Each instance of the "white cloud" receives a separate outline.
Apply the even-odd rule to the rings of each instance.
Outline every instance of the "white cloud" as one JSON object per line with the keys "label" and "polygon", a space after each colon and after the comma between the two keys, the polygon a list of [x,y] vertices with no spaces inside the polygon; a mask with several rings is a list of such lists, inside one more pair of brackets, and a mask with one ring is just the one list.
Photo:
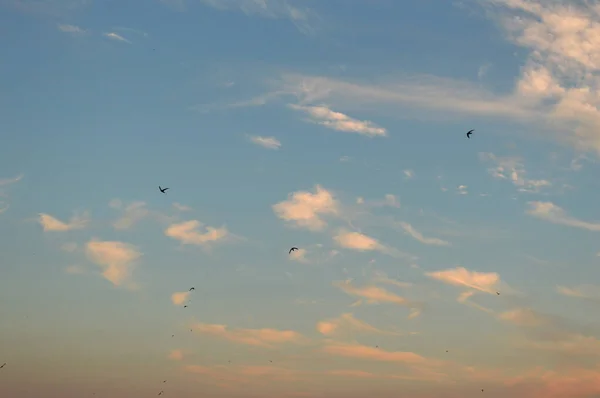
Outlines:
{"label": "white cloud", "polygon": [[57,219],[47,214],[43,213],[39,213],[39,222],[42,227],[44,231],[51,232],[64,232],[72,230],[77,230],[85,228],[89,222],[89,214],[85,212],[81,214],[74,214],[71,218],[69,222],[64,222]]}
{"label": "white cloud", "polygon": [[103,33],[104,36],[112,40],[124,42],[129,44],[133,44],[129,40],[118,34],[113,32],[109,32],[107,33]]}
{"label": "white cloud", "polygon": [[465,185],[459,185],[457,188],[457,193],[460,195],[467,195],[468,193],[467,188],[469,188]]}
{"label": "white cloud", "polygon": [[288,195],[288,200],[280,202],[272,206],[274,213],[280,218],[298,227],[305,228],[315,231],[321,230],[325,228],[327,224],[322,217],[324,215],[338,215],[340,212],[340,205],[332,193],[319,185],[315,185],[315,194],[307,191],[297,191]]}
{"label": "white cloud", "polygon": [[146,207],[146,203],[141,201],[137,201],[125,206],[118,200],[112,200],[109,205],[111,207],[122,211],[122,216],[118,220],[113,223],[113,227],[119,230],[124,229],[128,229],[132,227],[140,221],[149,216],[150,212]]}
{"label": "white cloud", "polygon": [[369,121],[363,121],[352,118],[349,116],[342,113],[333,111],[325,106],[304,106],[291,104],[289,107],[296,110],[303,111],[308,114],[313,122],[334,130],[343,132],[356,133],[370,137],[383,136],[387,136],[387,132],[385,128],[380,127]]}
{"label": "white cloud", "polygon": [[58,27],[59,30],[66,33],[77,34],[82,34],[86,32],[86,30],[74,25],[64,24],[59,24]]}
{"label": "white cloud", "polygon": [[196,220],[192,220],[173,224],[165,230],[165,235],[180,241],[183,244],[187,244],[203,246],[207,248],[212,244],[230,237],[230,233],[225,226],[219,228],[215,228],[210,226],[205,226],[205,232],[201,232],[197,229],[203,225],[203,224]]}
{"label": "white cloud", "polygon": [[[501,281],[499,275],[494,272],[486,273],[474,271],[470,271],[463,267],[455,267],[457,268],[433,272],[428,272],[425,275],[451,285],[460,286],[494,295],[499,290]],[[502,290],[506,290],[505,286]]]}
{"label": "white cloud", "polygon": [[442,246],[452,246],[449,242],[436,238],[426,238],[410,224],[405,222],[401,222],[400,225],[404,230],[408,234],[418,241],[422,243],[427,245]]}
{"label": "white cloud", "polygon": [[480,160],[493,163],[495,166],[488,169],[489,174],[495,178],[509,181],[515,185],[520,192],[538,193],[543,187],[549,187],[552,185],[549,181],[542,179],[535,180],[526,178],[526,172],[523,163],[519,158],[513,157],[498,157],[492,153],[479,153]]}
{"label": "white cloud", "polygon": [[274,137],[254,136],[249,136],[250,141],[265,148],[270,149],[276,150],[280,148],[281,146],[281,142]]}
{"label": "white cloud", "polygon": [[90,260],[100,266],[103,270],[102,275],[108,280],[116,286],[121,286],[130,279],[135,263],[142,255],[135,246],[125,243],[117,241],[101,241],[93,239],[86,244],[86,253]]}
{"label": "white cloud", "polygon": [[180,204],[180,203],[175,202],[171,205],[178,211],[183,212],[187,211],[191,211],[192,209],[191,207]]}
{"label": "white cloud", "polygon": [[566,212],[560,207],[551,202],[533,201],[527,203],[530,204],[526,214],[557,224],[594,231],[600,231],[600,223],[583,221],[566,214]]}
{"label": "white cloud", "polygon": [[409,179],[413,179],[414,177],[414,171],[409,169],[405,169],[407,170],[403,170],[403,172],[406,178]]}
{"label": "white cloud", "polygon": [[[6,187],[19,181],[23,178],[23,174],[21,174],[13,178],[0,179],[0,197],[8,198],[7,189],[3,187]],[[0,200],[0,214],[4,213],[11,206],[4,200]]]}

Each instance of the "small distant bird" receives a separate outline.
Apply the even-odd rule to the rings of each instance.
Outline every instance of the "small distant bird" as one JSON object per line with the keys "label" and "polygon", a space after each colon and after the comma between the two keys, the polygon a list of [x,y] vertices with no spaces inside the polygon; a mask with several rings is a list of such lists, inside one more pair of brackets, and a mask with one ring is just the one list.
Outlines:
{"label": "small distant bird", "polygon": [[158,393],[159,396],[163,394],[163,391],[162,391]]}
{"label": "small distant bird", "polygon": [[296,247],[292,247],[289,251],[288,255],[289,254],[292,254],[290,253],[299,249]]}
{"label": "small distant bird", "polygon": [[167,381],[168,380],[164,380],[163,383],[166,383]]}
{"label": "small distant bird", "polygon": [[171,336],[174,337],[174,334]]}
{"label": "small distant bird", "polygon": [[170,188],[161,188],[159,185],[159,189],[162,193],[166,194],[166,191]]}
{"label": "small distant bird", "polygon": [[498,292],[495,293],[498,295],[500,295],[500,293]]}
{"label": "small distant bird", "polygon": [[471,133],[475,130],[471,130],[466,133],[467,138],[471,139],[470,138],[470,136],[473,134]]}
{"label": "small distant bird", "polygon": [[5,363],[1,365],[0,368],[1,369],[5,367],[6,365],[6,363]]}
{"label": "small distant bird", "polygon": [[270,363],[272,363],[272,360],[269,360]]}
{"label": "small distant bird", "polygon": [[189,306],[185,305],[184,304],[183,308],[187,308]]}
{"label": "small distant bird", "polygon": [[191,291],[196,290],[194,289],[196,288],[192,287],[188,290]]}
{"label": "small distant bird", "polygon": [[448,350],[446,350],[446,353],[448,353]]}
{"label": "small distant bird", "polygon": [[377,348],[379,348],[377,344],[376,347]]}

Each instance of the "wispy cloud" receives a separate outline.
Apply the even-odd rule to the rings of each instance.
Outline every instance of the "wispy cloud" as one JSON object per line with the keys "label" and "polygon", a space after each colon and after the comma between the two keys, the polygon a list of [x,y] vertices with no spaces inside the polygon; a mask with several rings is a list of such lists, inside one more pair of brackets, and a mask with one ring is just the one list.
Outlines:
{"label": "wispy cloud", "polygon": [[450,285],[465,287],[474,290],[490,294],[495,294],[502,287],[502,290],[506,291],[508,287],[501,284],[500,276],[494,272],[485,273],[485,272],[470,271],[463,267],[456,267],[456,268],[433,272],[426,273],[425,275]]}
{"label": "wispy cloud", "polygon": [[65,24],[60,24],[57,26],[59,30],[66,33],[75,34],[81,34],[86,33],[86,30],[79,27],[80,26]]}
{"label": "wispy cloud", "polygon": [[309,34],[314,34],[316,29],[315,24],[319,19],[314,12],[307,8],[300,9],[289,4],[288,0],[200,0],[203,4],[222,10],[237,10],[241,11],[247,15],[256,15],[267,18],[277,19],[282,18],[289,19],[302,33]]}
{"label": "wispy cloud", "polygon": [[407,179],[413,179],[415,176],[415,174],[413,170],[407,169],[402,171],[404,172],[403,173]]}
{"label": "wispy cloud", "polygon": [[[23,178],[23,174],[18,175],[18,176],[11,178],[0,179],[0,197],[8,198],[7,187],[19,181]],[[0,200],[0,214],[4,213],[10,207],[9,203],[5,200]]]}
{"label": "wispy cloud", "polygon": [[[362,300],[366,300],[368,304],[386,303],[399,305],[411,308],[420,311],[422,304],[414,302],[373,284],[360,287],[355,286],[349,281],[338,281],[333,283],[333,286],[337,287],[347,294],[358,298]],[[414,312],[412,317],[416,317],[417,312]]]}
{"label": "wispy cloud", "polygon": [[451,246],[450,242],[441,239],[435,238],[429,238],[425,237],[410,224],[405,222],[401,222],[400,225],[406,233],[418,241],[426,245],[443,246]]}
{"label": "wispy cloud", "polygon": [[352,313],[345,313],[339,317],[326,320],[319,322],[316,327],[321,334],[328,336],[350,334],[354,332],[370,334],[391,335],[399,335],[402,333],[381,330],[365,322],[355,318]]}
{"label": "wispy cloud", "polygon": [[[102,268],[102,276],[116,286],[121,286],[130,280],[136,261],[143,255],[135,246],[125,243],[117,241],[102,241],[93,239],[86,244],[86,253],[90,260],[98,265]],[[127,286],[133,287],[132,283]]]}
{"label": "wispy cloud", "polygon": [[412,254],[405,253],[399,250],[381,243],[375,239],[362,233],[349,231],[342,228],[333,236],[333,240],[341,247],[352,250],[363,252],[376,251],[398,258],[413,258]]}
{"label": "wispy cloud", "polygon": [[108,33],[103,33],[103,36],[107,37],[109,39],[117,41],[124,42],[130,44],[132,44],[132,42],[120,35],[114,32],[106,32]]}
{"label": "wispy cloud", "polygon": [[168,359],[176,361],[181,361],[184,359],[184,355],[182,350],[176,349],[175,350],[171,350],[168,356]]}
{"label": "wispy cloud", "polygon": [[44,213],[39,213],[39,222],[42,227],[44,231],[49,232],[67,232],[65,231],[84,229],[88,225],[90,220],[88,212],[85,212],[81,214],[74,214],[68,222],[64,222],[54,217]]}
{"label": "wispy cloud", "polygon": [[288,106],[295,110],[303,111],[309,116],[311,121],[315,123],[336,131],[355,133],[371,137],[382,136],[386,136],[387,132],[385,128],[380,127],[369,121],[362,121],[351,117],[342,113],[333,111],[325,106],[304,106],[292,104]]}
{"label": "wispy cloud", "polygon": [[572,287],[557,286],[557,291],[561,294],[567,296],[578,298],[586,299],[596,301],[600,301],[600,286],[586,284]]}
{"label": "wispy cloud", "polygon": [[279,149],[281,146],[281,142],[274,137],[256,136],[249,136],[249,140],[254,143],[265,148],[275,150]]}
{"label": "wispy cloud", "polygon": [[236,329],[230,330],[226,325],[198,323],[194,325],[194,330],[201,333],[225,339],[237,343],[255,346],[259,346],[268,348],[272,348],[276,345],[295,343],[293,344],[299,344],[307,340],[297,332],[291,330],[263,329]]}
{"label": "wispy cloud", "polygon": [[560,207],[551,202],[533,201],[527,203],[530,205],[526,213],[534,217],[542,219],[556,224],[569,226],[571,227],[585,229],[591,231],[600,231],[600,223],[583,221],[569,215]]}
{"label": "wispy cloud", "polygon": [[495,166],[488,169],[489,174],[495,178],[509,181],[515,185],[520,192],[536,193],[545,187],[549,187],[553,184],[550,181],[542,179],[532,179],[526,178],[526,172],[521,159],[514,157],[498,157],[492,153],[479,153],[480,160],[487,162],[493,163]]}
{"label": "wispy cloud", "polygon": [[317,184],[313,193],[306,191],[297,191],[288,195],[288,199],[272,206],[273,211],[278,217],[294,226],[315,231],[323,230],[327,224],[322,217],[325,215],[338,215],[340,212],[340,205],[331,192]]}

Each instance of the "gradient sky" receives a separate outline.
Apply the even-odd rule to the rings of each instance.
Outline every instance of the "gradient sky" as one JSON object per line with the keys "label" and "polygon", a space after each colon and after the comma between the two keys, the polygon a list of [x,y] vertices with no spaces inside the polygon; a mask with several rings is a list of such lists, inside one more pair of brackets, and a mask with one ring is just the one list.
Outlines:
{"label": "gradient sky", "polygon": [[[0,396],[10,398],[142,398],[164,393],[164,397],[466,398],[600,398],[600,252],[599,168],[596,161],[600,152],[600,7],[591,2],[547,0],[324,0],[0,0],[0,365]],[[172,188],[164,195],[157,186]]]}

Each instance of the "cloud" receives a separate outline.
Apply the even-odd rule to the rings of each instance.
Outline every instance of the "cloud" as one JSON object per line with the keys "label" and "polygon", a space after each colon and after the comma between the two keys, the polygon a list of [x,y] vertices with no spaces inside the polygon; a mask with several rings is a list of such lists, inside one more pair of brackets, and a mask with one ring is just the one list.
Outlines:
{"label": "cloud", "polygon": [[498,315],[499,319],[512,323],[516,325],[528,327],[544,326],[548,326],[551,324],[551,320],[548,318],[539,314],[535,311],[531,309],[527,308],[519,308],[504,312]]}
{"label": "cloud", "polygon": [[514,184],[520,192],[538,193],[544,188],[553,185],[549,181],[542,179],[535,180],[526,178],[526,172],[523,163],[519,158],[513,157],[498,157],[492,153],[479,153],[479,157],[481,161],[494,163],[494,167],[488,169],[489,174],[498,179],[508,180]]}
{"label": "cloud", "polygon": [[183,360],[184,356],[183,351],[178,349],[174,350],[171,350],[168,356],[168,359],[176,361],[180,361]]}
{"label": "cloud", "polygon": [[272,208],[277,217],[286,221],[297,227],[306,228],[310,230],[317,231],[324,229],[327,224],[322,218],[323,215],[338,215],[340,212],[340,205],[331,192],[316,184],[314,193],[306,191],[297,191],[288,195],[288,200],[280,202],[272,206]]}
{"label": "cloud", "polygon": [[402,288],[409,288],[413,286],[412,283],[398,281],[390,278],[386,275],[382,273],[377,273],[377,274],[372,280],[373,283],[378,283],[387,284]]}
{"label": "cloud", "polygon": [[86,33],[86,30],[74,25],[64,24],[58,24],[58,29],[63,32],[67,33],[76,34],[81,34]]}
{"label": "cloud", "polygon": [[407,169],[408,170],[403,170],[403,173],[407,179],[413,179],[415,175],[413,170]]}
{"label": "cloud", "polygon": [[205,228],[206,232],[203,233],[197,230],[203,224],[196,220],[192,220],[173,224],[165,230],[165,235],[174,239],[179,240],[182,244],[197,245],[207,248],[212,244],[223,240],[230,237],[230,233],[225,226],[218,228],[207,226]]}
{"label": "cloud", "polygon": [[339,335],[354,332],[369,334],[394,335],[400,335],[400,333],[380,330],[363,321],[356,319],[352,313],[345,313],[339,317],[326,320],[319,322],[316,327],[320,333],[327,336]]}
{"label": "cloud", "polygon": [[89,222],[89,214],[85,212],[81,214],[75,214],[71,217],[70,221],[66,223],[59,220],[47,214],[43,213],[39,213],[39,222],[45,232],[64,232],[72,230],[77,230],[85,228]]}
{"label": "cloud", "polygon": [[133,44],[129,40],[118,34],[113,32],[109,32],[107,33],[103,33],[103,35],[109,39],[117,41],[126,42],[124,43]]}
{"label": "cloud", "polygon": [[414,365],[429,365],[438,364],[439,362],[434,360],[430,360],[420,355],[410,352],[400,352],[402,351],[391,352],[376,348],[355,344],[331,343],[323,347],[323,351],[329,354],[351,358],[363,359],[376,361],[389,362],[396,362]]}
{"label": "cloud", "polygon": [[186,292],[177,292],[172,294],[171,296],[171,300],[174,305],[179,306],[183,305],[188,299],[189,295],[190,297],[190,292],[188,291]]}
{"label": "cloud", "polygon": [[300,249],[294,251],[289,254],[289,259],[295,261],[302,263],[307,263],[309,262],[305,257],[307,253],[307,250],[305,249],[300,248]]}
{"label": "cloud", "polygon": [[101,241],[93,239],[86,244],[86,253],[89,259],[101,267],[103,271],[101,275],[116,286],[121,286],[130,279],[135,263],[142,255],[135,246],[125,243],[117,241]]}
{"label": "cloud", "polygon": [[463,267],[455,267],[457,268],[433,272],[428,272],[425,275],[450,285],[466,287],[478,291],[490,294],[496,294],[501,283],[500,277],[496,272],[485,273],[474,271],[470,271]]}
{"label": "cloud", "polygon": [[289,107],[295,110],[302,111],[308,114],[312,122],[316,123],[333,130],[344,132],[355,133],[371,137],[382,136],[387,136],[387,132],[386,129],[378,126],[369,121],[361,121],[339,112],[335,112],[324,106],[304,106],[291,104]]}
{"label": "cloud", "polygon": [[362,252],[371,251],[378,251],[387,255],[398,258],[409,257],[414,257],[409,254],[383,244],[373,238],[361,233],[348,231],[342,228],[338,230],[337,234],[333,236],[334,241],[340,246],[344,248]]}
{"label": "cloud", "polygon": [[274,345],[289,344],[300,344],[304,342],[305,338],[297,332],[290,330],[262,329],[239,329],[229,330],[226,325],[198,323],[194,325],[194,329],[199,332],[205,334],[210,335],[241,344],[270,348],[274,348]]}
{"label": "cloud", "polygon": [[457,188],[457,193],[461,195],[467,195],[468,193],[467,188],[469,188],[465,185],[459,185]]}
{"label": "cloud", "polygon": [[529,208],[526,212],[527,214],[556,224],[569,226],[571,227],[585,229],[591,231],[600,231],[600,223],[591,222],[587,222],[570,216],[560,207],[551,202],[533,201],[528,202]]}
{"label": "cloud", "polygon": [[274,137],[254,136],[249,136],[250,141],[265,148],[274,150],[278,150],[281,146],[281,142]]}
{"label": "cloud", "polygon": [[561,294],[567,296],[597,301],[600,301],[600,286],[585,284],[569,288],[562,286],[557,286],[557,291]]}
{"label": "cloud", "polygon": [[118,230],[129,229],[142,220],[150,215],[150,211],[146,207],[146,203],[141,201],[132,202],[131,204],[124,206],[121,201],[115,199],[110,202],[109,206],[115,209],[121,210],[122,214],[120,218],[113,223],[113,227]]}
{"label": "cloud", "polygon": [[180,204],[180,203],[175,202],[171,205],[178,211],[183,212],[187,211],[191,211],[193,210],[191,207]]}
{"label": "cloud", "polygon": [[[6,192],[6,188],[3,188],[15,183],[19,181],[23,178],[23,174],[21,174],[13,178],[0,179],[0,197],[4,197],[6,198],[9,196]],[[11,206],[3,200],[0,200],[0,214],[4,213]]]}
{"label": "cloud", "polygon": [[420,304],[411,301],[405,298],[395,294],[383,288],[373,285],[368,285],[361,287],[354,286],[348,281],[338,281],[333,283],[333,286],[340,288],[345,293],[351,296],[366,300],[368,304],[385,303],[400,305],[420,310]]}
{"label": "cloud", "polygon": [[400,225],[404,230],[405,232],[418,241],[426,245],[443,246],[452,246],[449,242],[436,238],[426,238],[419,232],[410,224],[405,222],[401,222]]}
{"label": "cloud", "polygon": [[289,19],[297,27],[299,31],[305,34],[310,35],[314,34],[316,29],[315,24],[318,18],[312,11],[307,8],[302,9],[292,6],[285,0],[199,0],[204,4],[220,10],[238,10],[247,15],[257,15],[265,18],[276,19]]}

